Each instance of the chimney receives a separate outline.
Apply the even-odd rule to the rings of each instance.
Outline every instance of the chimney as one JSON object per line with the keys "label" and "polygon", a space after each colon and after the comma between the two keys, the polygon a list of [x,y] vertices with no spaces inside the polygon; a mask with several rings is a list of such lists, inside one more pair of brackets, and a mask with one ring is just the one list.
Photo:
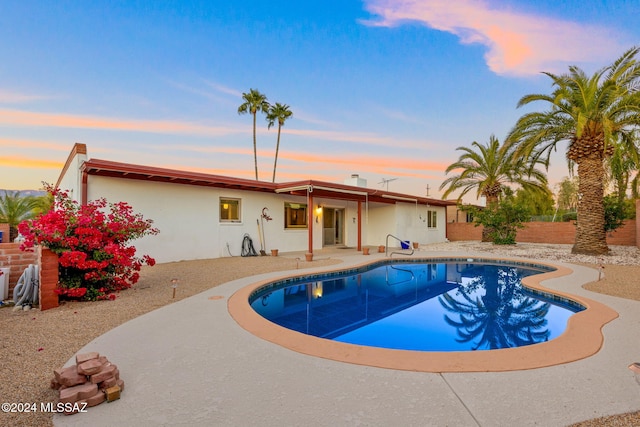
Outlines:
{"label": "chimney", "polygon": [[367,180],[363,178],[360,178],[359,174],[352,174],[351,177],[344,180],[344,184],[353,186],[357,187],[366,188],[367,186]]}

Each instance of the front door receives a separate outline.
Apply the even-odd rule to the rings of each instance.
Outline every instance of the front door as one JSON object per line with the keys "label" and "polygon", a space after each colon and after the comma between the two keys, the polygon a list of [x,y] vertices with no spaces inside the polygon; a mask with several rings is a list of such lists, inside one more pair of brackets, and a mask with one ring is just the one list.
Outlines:
{"label": "front door", "polygon": [[323,210],[323,245],[327,246],[340,245],[344,245],[344,219],[345,213],[344,209],[336,208],[329,208],[325,207]]}

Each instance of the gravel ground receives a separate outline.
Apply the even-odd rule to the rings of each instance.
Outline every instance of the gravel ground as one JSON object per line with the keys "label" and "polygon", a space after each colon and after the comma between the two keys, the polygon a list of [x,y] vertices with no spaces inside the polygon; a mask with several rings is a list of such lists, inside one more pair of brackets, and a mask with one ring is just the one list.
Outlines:
{"label": "gravel ground", "polygon": [[[159,264],[153,267],[144,267],[140,281],[131,289],[120,293],[115,301],[104,301],[88,303],[66,302],[58,308],[42,312],[36,309],[24,312],[5,307],[0,309],[0,358],[2,367],[0,371],[0,394],[2,402],[37,403],[38,411],[31,413],[0,413],[0,425],[52,426],[52,415],[39,411],[40,402],[56,402],[57,392],[48,388],[54,369],[61,367],[82,347],[96,337],[129,320],[155,309],[240,277],[272,271],[306,268],[339,263],[336,259],[319,257],[310,263],[284,255],[279,257],[229,258]],[[588,265],[603,269],[603,279],[585,286],[587,289],[640,301],[640,251],[634,247],[613,246],[611,255],[603,257],[576,256],[570,254],[571,245],[518,244],[509,248],[476,242],[457,242],[423,246],[420,251],[482,251],[492,255],[555,260]],[[578,423],[581,427],[604,426],[640,426],[640,412]],[[171,278],[179,278],[179,283],[174,300],[171,285]]]}

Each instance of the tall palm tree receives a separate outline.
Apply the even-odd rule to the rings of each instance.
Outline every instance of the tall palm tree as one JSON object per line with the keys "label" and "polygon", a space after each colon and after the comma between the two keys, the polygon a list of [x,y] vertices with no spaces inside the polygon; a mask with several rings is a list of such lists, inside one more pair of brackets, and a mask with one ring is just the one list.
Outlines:
{"label": "tall palm tree", "polygon": [[554,90],[550,95],[540,94],[527,95],[520,99],[518,107],[542,100],[550,105],[548,111],[527,113],[519,119],[507,138],[517,155],[539,160],[548,167],[551,152],[556,151],[558,143],[562,141],[568,142],[567,156],[570,166],[578,164],[579,190],[578,216],[575,243],[571,252],[579,254],[605,254],[609,251],[606,241],[604,209],[603,205],[605,172],[604,165],[607,158],[613,155],[617,136],[623,141],[630,141],[629,134],[635,132],[640,123],[640,65],[635,58],[640,48],[633,47],[626,52],[611,65],[603,68],[590,76],[576,66],[570,66],[568,74],[558,75],[544,73],[552,79]]}
{"label": "tall palm tree", "polygon": [[258,180],[257,154],[256,131],[256,120],[257,112],[260,111],[264,113],[268,112],[270,105],[267,100],[267,97],[256,89],[250,89],[249,93],[243,93],[241,98],[245,101],[238,107],[238,114],[243,114],[250,113],[253,117],[253,145],[254,155],[255,179]]}
{"label": "tall palm tree", "polygon": [[36,216],[37,212],[36,211],[40,203],[40,199],[32,196],[21,196],[19,191],[12,192],[6,192],[0,199],[0,223],[8,223],[10,228],[9,239],[12,242],[17,236],[17,225],[24,220],[30,219]]}
{"label": "tall palm tree", "polygon": [[[458,201],[469,192],[475,189],[477,198],[485,197],[487,206],[497,203],[505,186],[512,183],[520,185],[524,189],[543,192],[548,191],[546,175],[534,167],[536,163],[529,163],[520,158],[514,158],[513,152],[500,145],[499,140],[492,134],[489,141],[485,146],[477,142],[472,142],[472,147],[459,147],[455,150],[464,152],[457,161],[447,167],[445,174],[455,170],[461,170],[461,174],[448,177],[440,186],[440,190],[446,189],[443,194],[444,199],[455,191],[462,190],[458,197]],[[483,232],[483,241],[489,241],[490,230],[486,229]]]}
{"label": "tall palm tree", "polygon": [[285,124],[285,121],[293,116],[293,112],[289,110],[289,106],[285,104],[281,104],[277,102],[275,104],[270,106],[268,110],[266,119],[268,123],[268,130],[274,125],[277,119],[278,125],[278,130],[277,141],[274,164],[273,175],[272,182],[275,182],[276,170],[279,148],[281,131],[281,127]]}

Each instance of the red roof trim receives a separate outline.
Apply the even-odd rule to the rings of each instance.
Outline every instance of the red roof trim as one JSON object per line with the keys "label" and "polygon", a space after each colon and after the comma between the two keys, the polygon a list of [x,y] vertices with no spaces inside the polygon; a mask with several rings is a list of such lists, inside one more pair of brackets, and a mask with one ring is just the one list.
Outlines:
{"label": "red roof trim", "polygon": [[[419,204],[437,206],[443,206],[456,205],[455,201],[440,200],[393,192],[313,180],[298,181],[283,183],[274,183],[210,174],[139,165],[96,159],[91,159],[84,162],[81,171],[91,175],[170,183],[177,184],[205,186],[264,192],[274,192],[278,190],[300,188],[306,194],[304,187],[313,188],[314,197],[322,197],[349,200],[356,200],[394,204],[400,201],[410,203],[415,200]],[[293,190],[288,193],[296,194]]]}

